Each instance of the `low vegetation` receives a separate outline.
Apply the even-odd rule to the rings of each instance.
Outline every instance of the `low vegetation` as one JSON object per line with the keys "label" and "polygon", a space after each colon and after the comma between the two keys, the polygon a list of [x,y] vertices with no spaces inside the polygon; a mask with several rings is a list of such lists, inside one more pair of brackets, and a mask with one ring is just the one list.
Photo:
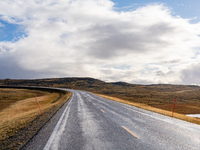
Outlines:
{"label": "low vegetation", "polygon": [[[0,145],[1,145],[0,149],[19,149],[23,144],[36,133],[39,128],[49,119],[64,102],[69,98],[71,93],[68,92],[48,91],[21,89],[10,89],[0,88],[0,121],[1,119],[0,126]],[[43,117],[41,115],[35,98],[35,94],[36,95],[42,111]]]}
{"label": "low vegetation", "polygon": [[[144,109],[155,112],[165,115],[170,116],[172,116],[172,111],[168,111],[163,109],[153,107],[143,103],[138,103],[134,102],[121,99],[114,97],[98,94],[96,95],[98,95],[105,98],[116,101],[122,103],[123,103],[134,106]],[[173,117],[183,120],[194,123],[199,124],[200,124],[200,119],[198,118],[189,117],[183,114],[177,113],[175,112],[173,115]],[[171,108],[173,107],[171,104]]]}
{"label": "low vegetation", "polygon": [[149,107],[165,111],[170,114],[172,112],[174,104],[175,96],[177,96],[177,101],[175,109],[175,113],[184,115],[187,114],[200,114],[200,86],[190,85],[181,85],[159,84],[147,85],[131,84],[123,82],[116,82],[110,83],[95,79],[91,78],[56,78],[52,79],[48,79],[26,80],[14,80],[8,79],[4,80],[0,80],[0,85],[7,85],[30,86],[38,86],[59,87],[73,89],[83,90],[112,97],[114,96],[117,98],[122,99],[128,103],[133,103],[137,104],[146,105]]}

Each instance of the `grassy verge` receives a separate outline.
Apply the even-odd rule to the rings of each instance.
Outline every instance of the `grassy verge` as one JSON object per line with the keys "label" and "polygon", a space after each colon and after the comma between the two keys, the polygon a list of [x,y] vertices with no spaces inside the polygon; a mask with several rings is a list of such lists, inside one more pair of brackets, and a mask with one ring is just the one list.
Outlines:
{"label": "grassy verge", "polygon": [[[0,89],[0,102],[4,107],[0,107],[0,145],[1,145],[0,149],[18,149],[30,138],[34,135],[37,131],[61,106],[63,104],[68,100],[71,95],[72,94],[68,92],[64,93],[54,92],[48,92],[36,90],[18,89]],[[36,95],[42,111],[44,117],[42,118],[35,98],[35,94]]]}
{"label": "grassy verge", "polygon": [[37,85],[48,87],[46,86],[52,87],[56,87],[82,90],[94,93],[98,93],[104,95],[112,97],[114,95],[118,98],[130,102],[142,104],[155,108],[171,112],[173,108],[175,96],[177,96],[177,101],[175,111],[175,113],[184,115],[189,114],[200,114],[200,86],[190,85],[183,85],[161,84],[143,85],[135,84],[131,84],[123,82],[116,82],[110,83],[101,81],[96,79],[88,78],[57,78],[53,79],[48,79],[26,80],[11,80],[13,79],[0,80],[0,85],[11,85],[26,86],[39,86]]}
{"label": "grassy verge", "polygon": [[[118,98],[115,97],[114,99],[113,97],[100,94],[95,94],[104,98],[105,98],[116,101],[122,103],[123,103],[134,106],[147,110],[159,113],[164,115],[171,116],[172,116],[172,112],[170,111],[165,110],[153,107],[143,103],[138,103],[125,100]],[[176,118],[187,121],[193,123],[199,124],[200,126],[200,119],[198,118],[189,117],[184,115],[185,114],[180,114],[175,112],[173,116]]]}

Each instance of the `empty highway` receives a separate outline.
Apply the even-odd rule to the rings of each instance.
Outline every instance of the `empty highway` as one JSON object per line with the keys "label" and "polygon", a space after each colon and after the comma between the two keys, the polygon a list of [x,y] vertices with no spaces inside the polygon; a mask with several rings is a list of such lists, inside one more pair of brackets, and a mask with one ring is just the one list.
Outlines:
{"label": "empty highway", "polygon": [[124,104],[102,98],[87,92],[75,90],[70,90],[73,94],[68,102],[38,133],[23,149],[65,150],[200,150],[200,125],[190,123],[155,113],[148,111]]}

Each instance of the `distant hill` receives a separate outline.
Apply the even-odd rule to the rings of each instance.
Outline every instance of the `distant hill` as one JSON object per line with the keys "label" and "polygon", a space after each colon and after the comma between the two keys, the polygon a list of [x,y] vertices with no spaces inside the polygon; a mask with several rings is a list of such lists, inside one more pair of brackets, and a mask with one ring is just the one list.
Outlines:
{"label": "distant hill", "polygon": [[111,82],[111,84],[116,85],[123,86],[127,86],[131,85],[131,84],[124,82]]}
{"label": "distant hill", "polygon": [[145,90],[149,91],[164,92],[170,92],[195,89],[200,89],[200,87],[199,86],[191,85],[180,85],[162,84],[142,85],[136,84],[132,84],[124,82],[105,82],[97,79],[86,77],[87,78],[69,77],[67,78],[56,78],[36,79],[8,79],[0,80],[0,85],[5,85],[26,86],[31,86],[52,87],[59,87],[73,89],[77,89],[94,92],[101,92],[99,91],[106,92],[111,91],[111,94],[113,91],[117,92],[117,91],[121,92],[123,90],[127,91],[135,89],[137,92],[140,88],[140,91],[145,91]]}
{"label": "distant hill", "polygon": [[[75,89],[82,90],[104,95],[113,96],[129,101],[139,103],[143,103],[158,108],[165,107],[161,109],[163,109],[171,111],[175,96],[178,96],[178,102],[181,106],[179,110],[177,106],[176,111],[180,113],[186,114],[194,111],[200,113],[200,87],[193,85],[183,85],[161,84],[144,85],[125,83],[127,82],[105,82],[97,79],[91,78],[77,78],[74,77],[70,78],[54,78],[26,80],[20,80],[8,79],[0,80],[0,85],[21,86],[30,86],[53,87],[57,87],[71,89]],[[184,108],[182,108],[183,106],[184,104]],[[195,105],[195,109],[193,108]]]}
{"label": "distant hill", "polygon": [[45,86],[50,87],[65,86],[71,85],[69,86],[80,86],[85,85],[83,86],[95,85],[99,85],[106,84],[106,83],[100,80],[91,78],[49,78],[45,79],[26,79],[28,80],[22,79],[19,80],[11,79],[0,80],[0,85],[10,85],[27,86]]}

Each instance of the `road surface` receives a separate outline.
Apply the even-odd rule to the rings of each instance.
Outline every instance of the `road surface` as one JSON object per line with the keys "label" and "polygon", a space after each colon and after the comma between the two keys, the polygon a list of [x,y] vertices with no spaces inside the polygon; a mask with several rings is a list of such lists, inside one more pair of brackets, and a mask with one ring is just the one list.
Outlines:
{"label": "road surface", "polygon": [[69,90],[73,93],[69,102],[55,116],[50,122],[46,124],[43,128],[23,149],[60,150],[200,150],[200,125],[190,123],[148,111],[124,104],[102,98],[87,92],[74,90]]}

